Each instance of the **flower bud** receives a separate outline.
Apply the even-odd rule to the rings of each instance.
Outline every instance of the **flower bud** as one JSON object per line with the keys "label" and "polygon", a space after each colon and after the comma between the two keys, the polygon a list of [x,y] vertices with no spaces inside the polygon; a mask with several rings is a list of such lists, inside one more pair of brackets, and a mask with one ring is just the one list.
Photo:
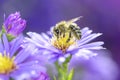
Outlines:
{"label": "flower bud", "polygon": [[23,33],[21,32],[25,29],[26,25],[26,21],[19,16],[21,16],[19,12],[15,12],[14,14],[10,14],[6,20],[4,21],[3,26],[3,30],[4,28],[6,33],[11,35],[15,37],[19,35],[21,33]]}

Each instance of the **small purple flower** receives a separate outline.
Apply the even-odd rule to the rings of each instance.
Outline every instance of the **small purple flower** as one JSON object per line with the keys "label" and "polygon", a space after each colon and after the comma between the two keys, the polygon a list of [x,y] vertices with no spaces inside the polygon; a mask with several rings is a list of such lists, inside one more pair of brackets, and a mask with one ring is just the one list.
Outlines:
{"label": "small purple flower", "polygon": [[34,80],[50,80],[49,76],[45,73],[41,72],[38,78]]}
{"label": "small purple flower", "polygon": [[81,30],[81,34],[82,36],[80,40],[76,40],[72,39],[68,42],[66,42],[68,36],[65,37],[67,38],[61,37],[60,39],[56,39],[51,33],[51,32],[46,33],[38,34],[34,32],[30,32],[26,33],[32,38],[26,38],[26,40],[35,44],[41,51],[44,50],[43,53],[44,55],[48,55],[49,59],[56,60],[65,61],[65,58],[69,56],[70,55],[74,55],[78,57],[83,57],[87,59],[88,59],[93,56],[96,56],[97,54],[98,53],[93,53],[92,50],[96,50],[105,49],[101,46],[104,44],[102,41],[92,42],[91,41],[101,35],[103,34],[99,33],[93,33],[91,32],[93,31],[88,29],[90,28],[86,27]]}
{"label": "small purple flower", "polygon": [[30,54],[36,52],[31,50],[35,50],[33,46],[29,45],[26,44],[24,47],[23,40],[23,36],[19,36],[15,39],[14,39],[10,42],[9,43],[5,34],[4,33],[0,40],[0,80],[9,80],[10,78],[10,77],[14,79],[15,79],[20,75],[24,73],[26,73],[32,76],[32,75],[36,75],[39,73],[37,72],[44,71],[45,71],[45,69],[42,65],[41,67],[39,60],[35,58],[35,57]]}
{"label": "small purple flower", "polygon": [[21,32],[25,29],[26,25],[26,21],[19,16],[21,16],[19,12],[17,12],[13,14],[10,14],[6,20],[5,20],[3,25],[5,29],[8,34],[12,34],[11,35],[16,37],[17,36],[21,33],[23,33]]}

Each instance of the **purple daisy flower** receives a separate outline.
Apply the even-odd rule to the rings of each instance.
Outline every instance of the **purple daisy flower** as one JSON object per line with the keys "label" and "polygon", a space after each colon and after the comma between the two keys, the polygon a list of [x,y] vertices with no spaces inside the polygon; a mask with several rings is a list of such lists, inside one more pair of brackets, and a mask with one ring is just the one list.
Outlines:
{"label": "purple daisy flower", "polygon": [[8,34],[10,34],[15,37],[19,35],[21,33],[23,33],[21,32],[25,29],[26,25],[26,21],[23,19],[19,17],[21,16],[19,12],[17,12],[13,14],[10,14],[6,20],[4,21],[3,26],[5,30]]}
{"label": "purple daisy flower", "polygon": [[26,44],[25,46],[21,44],[23,44],[23,36],[19,36],[15,39],[10,42],[9,43],[5,34],[3,34],[2,38],[0,40],[0,80],[9,80],[11,78],[15,79],[20,75],[24,73],[27,73],[32,76],[33,75],[37,75],[37,73],[41,71],[45,71],[45,69],[42,65],[41,67],[40,64],[39,60],[35,58],[35,57],[30,54],[36,52],[33,50],[35,50],[33,46],[29,45]]}
{"label": "purple daisy flower", "polygon": [[87,59],[88,59],[93,56],[96,56],[97,54],[98,53],[93,53],[92,50],[96,50],[105,49],[101,46],[105,43],[101,41],[94,42],[90,42],[94,39],[103,34],[99,33],[93,33],[91,32],[93,31],[88,29],[90,28],[86,27],[81,30],[81,34],[82,36],[80,40],[74,40],[74,38],[72,39],[68,42],[65,41],[69,39],[67,37],[66,39],[67,35],[64,39],[64,37],[61,37],[59,40],[50,33],[51,32],[46,33],[38,34],[34,32],[30,32],[26,33],[30,36],[30,38],[26,38],[26,40],[35,44],[41,51],[44,50],[43,53],[45,55],[49,55],[48,57],[50,58],[48,59],[57,60],[64,61],[66,57],[68,57],[70,55],[74,55],[78,57],[83,57]]}

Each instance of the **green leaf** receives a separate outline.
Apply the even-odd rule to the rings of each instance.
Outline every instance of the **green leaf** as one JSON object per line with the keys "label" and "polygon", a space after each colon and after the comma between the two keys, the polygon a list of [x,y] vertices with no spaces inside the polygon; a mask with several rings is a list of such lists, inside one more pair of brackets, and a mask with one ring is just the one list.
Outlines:
{"label": "green leaf", "polygon": [[2,29],[0,33],[0,39],[2,37],[3,33],[6,33],[6,31],[3,25],[2,28]]}
{"label": "green leaf", "polygon": [[55,80],[57,80],[55,76],[52,78]]}
{"label": "green leaf", "polygon": [[13,80],[15,80],[11,77],[8,79]]}
{"label": "green leaf", "polygon": [[6,30],[3,24],[2,26],[2,33],[6,33]]}
{"label": "green leaf", "polygon": [[72,55],[70,55],[70,56],[66,58],[65,62],[62,64],[68,64],[70,61],[72,57]]}
{"label": "green leaf", "polygon": [[7,37],[9,42],[13,40],[15,37],[15,36],[10,35],[12,34],[7,34]]}
{"label": "green leaf", "polygon": [[68,79],[66,80],[72,80],[74,73],[74,69],[71,69],[70,74],[69,72]]}
{"label": "green leaf", "polygon": [[56,60],[55,65],[57,69],[61,68],[59,64],[58,65],[58,60],[57,62]]}

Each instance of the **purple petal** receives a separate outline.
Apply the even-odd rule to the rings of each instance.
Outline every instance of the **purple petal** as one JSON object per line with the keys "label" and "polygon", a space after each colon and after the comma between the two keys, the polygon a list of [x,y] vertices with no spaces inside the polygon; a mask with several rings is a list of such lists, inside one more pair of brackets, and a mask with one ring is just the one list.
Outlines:
{"label": "purple petal", "polygon": [[[46,42],[46,39],[42,38],[44,37],[42,36],[41,35],[34,32],[28,32],[27,34],[34,40],[38,42],[40,44],[44,44],[45,46],[46,43],[49,44],[47,40]],[[34,36],[34,37],[33,38],[33,36]]]}
{"label": "purple petal", "polygon": [[50,38],[47,34],[43,33],[40,35],[47,41],[51,40],[50,39]]}
{"label": "purple petal", "polygon": [[28,46],[27,48],[22,50],[17,54],[15,58],[15,61],[18,65],[20,63],[29,57],[30,53],[30,51],[28,51],[33,49],[32,46]]}
{"label": "purple petal", "polygon": [[9,44],[7,38],[5,34],[3,34],[3,39],[4,47],[7,55],[9,52]]}
{"label": "purple petal", "polygon": [[99,49],[97,48],[104,49],[102,48],[104,47],[100,46],[104,44],[104,42],[100,41],[96,42],[93,42],[88,44],[82,45],[78,48],[80,48],[93,49]]}
{"label": "purple petal", "polygon": [[78,45],[79,43],[79,46],[89,42],[99,36],[103,34],[99,33],[96,33],[98,34],[93,33],[95,34],[92,34],[80,40],[79,39]]}
{"label": "purple petal", "polygon": [[75,56],[79,57],[83,57],[84,58],[89,59],[89,58],[97,55],[97,53],[93,53],[93,52],[87,49],[79,49],[78,52],[76,52]]}
{"label": "purple petal", "polygon": [[9,76],[7,75],[0,75],[0,80],[9,80]]}
{"label": "purple petal", "polygon": [[41,63],[37,60],[33,61],[29,61],[24,63],[22,63],[17,66],[22,67],[35,65]]}
{"label": "purple petal", "polygon": [[20,49],[20,45],[23,40],[23,36],[19,35],[21,36],[19,36],[11,42],[11,46],[12,45],[10,49],[10,57],[12,57],[18,49],[19,47]]}
{"label": "purple petal", "polygon": [[90,28],[87,27],[85,29],[84,27],[81,31],[82,35],[82,38],[81,39],[86,37],[90,35],[92,32],[93,31],[88,29]]}
{"label": "purple petal", "polygon": [[3,43],[2,45],[2,40],[0,38],[0,53],[4,54],[2,53],[4,53]]}
{"label": "purple petal", "polygon": [[[48,46],[40,44],[41,43],[36,42],[36,41],[26,37],[25,39],[29,42],[33,43],[41,49],[46,49],[50,51],[57,52],[58,52],[58,50],[54,48],[54,47],[49,45],[51,43],[46,43],[44,44],[48,44]],[[39,40],[39,42],[40,42],[40,41]]]}

